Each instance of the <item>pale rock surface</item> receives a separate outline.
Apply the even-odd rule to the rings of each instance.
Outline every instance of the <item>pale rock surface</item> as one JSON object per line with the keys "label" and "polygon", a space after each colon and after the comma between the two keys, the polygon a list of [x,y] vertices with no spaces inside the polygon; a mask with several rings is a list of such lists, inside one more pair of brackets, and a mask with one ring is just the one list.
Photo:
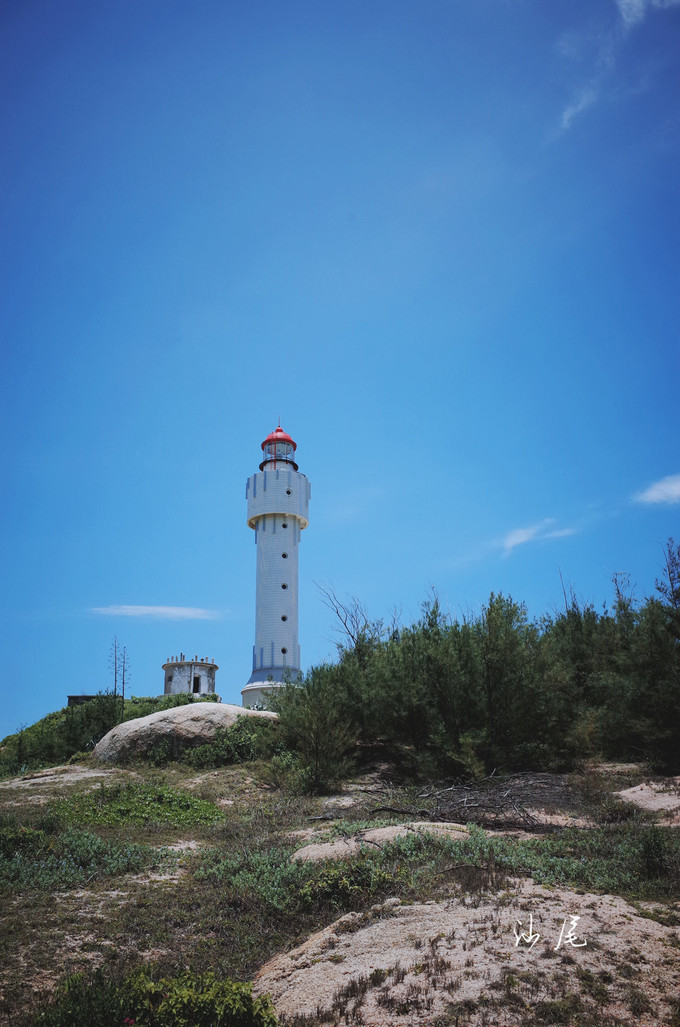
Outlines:
{"label": "pale rock surface", "polygon": [[119,724],[106,734],[95,747],[94,756],[102,761],[117,762],[144,755],[161,742],[167,739],[172,741],[182,748],[189,748],[212,741],[217,731],[232,726],[240,716],[276,718],[276,714],[264,711],[249,710],[236,705],[199,702],[158,712]]}
{"label": "pale rock surface", "polygon": [[[365,913],[349,913],[296,948],[275,957],[256,975],[255,993],[270,994],[282,1021],[300,1016],[335,1025],[350,1021],[376,1027],[401,1023],[410,1027],[459,1022],[450,1009],[458,1003],[468,1003],[460,1022],[472,1027],[491,1024],[522,1024],[539,1003],[550,1003],[575,995],[588,1022],[612,1022],[648,1027],[668,1022],[671,1002],[680,987],[680,965],[677,959],[680,931],[651,919],[619,897],[545,888],[523,879],[504,893],[451,898],[447,901],[403,905],[395,897]],[[655,915],[654,903],[640,903],[647,915]]]}
{"label": "pale rock surface", "polygon": [[660,813],[662,823],[667,826],[680,826],[680,777],[670,777],[660,781],[649,781],[612,794],[643,809]]}
{"label": "pale rock surface", "polygon": [[386,844],[400,838],[415,835],[433,834],[439,836],[458,838],[468,837],[469,833],[465,826],[459,824],[422,822],[419,821],[390,826],[367,829],[351,836],[336,839],[332,841],[322,842],[314,841],[314,833],[300,832],[299,836],[307,835],[310,842],[294,852],[291,858],[295,861],[319,861],[327,859],[341,859],[371,847],[381,848]]}

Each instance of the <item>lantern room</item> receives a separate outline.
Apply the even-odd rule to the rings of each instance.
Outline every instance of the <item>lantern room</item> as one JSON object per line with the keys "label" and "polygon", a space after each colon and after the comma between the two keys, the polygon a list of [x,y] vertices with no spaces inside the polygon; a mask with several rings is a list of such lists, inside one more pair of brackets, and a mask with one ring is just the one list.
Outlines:
{"label": "lantern room", "polygon": [[291,466],[293,470],[298,471],[298,466],[295,460],[295,451],[297,447],[291,436],[286,433],[279,425],[275,430],[268,435],[261,445],[263,452],[263,460],[259,466],[260,472],[266,468],[275,470]]}

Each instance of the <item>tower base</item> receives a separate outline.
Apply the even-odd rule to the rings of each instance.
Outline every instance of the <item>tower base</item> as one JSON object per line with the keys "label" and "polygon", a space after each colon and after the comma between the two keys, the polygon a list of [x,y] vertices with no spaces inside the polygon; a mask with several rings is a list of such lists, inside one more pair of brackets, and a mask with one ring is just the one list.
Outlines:
{"label": "tower base", "polygon": [[266,705],[268,697],[286,684],[295,679],[299,673],[299,670],[288,668],[263,668],[253,672],[246,685],[241,691],[243,707],[251,707]]}

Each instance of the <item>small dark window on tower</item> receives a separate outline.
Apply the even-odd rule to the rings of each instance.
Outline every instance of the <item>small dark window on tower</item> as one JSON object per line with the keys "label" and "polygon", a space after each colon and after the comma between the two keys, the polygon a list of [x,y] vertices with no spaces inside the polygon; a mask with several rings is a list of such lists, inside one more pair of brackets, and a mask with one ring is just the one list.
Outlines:
{"label": "small dark window on tower", "polygon": [[284,590],[288,588],[288,585],[285,583],[284,582],[281,586]]}
{"label": "small dark window on tower", "polygon": [[281,649],[281,653],[284,654],[288,653],[287,652],[287,648],[286,647],[282,647]]}
{"label": "small dark window on tower", "polygon": [[287,557],[288,559],[288,555],[285,551],[283,554],[282,552],[282,558],[286,559]]}
{"label": "small dark window on tower", "polygon": [[286,495],[291,495],[292,493],[293,492],[289,489],[286,489]]}
{"label": "small dark window on tower", "polygon": [[287,523],[283,522],[285,523],[282,523],[282,528],[286,529],[287,527]]}
{"label": "small dark window on tower", "polygon": [[200,683],[201,679],[200,676],[194,676],[193,681],[193,693],[198,693],[200,690]]}
{"label": "small dark window on tower", "polygon": [[288,618],[287,619],[287,615],[282,615],[281,620],[285,622]]}

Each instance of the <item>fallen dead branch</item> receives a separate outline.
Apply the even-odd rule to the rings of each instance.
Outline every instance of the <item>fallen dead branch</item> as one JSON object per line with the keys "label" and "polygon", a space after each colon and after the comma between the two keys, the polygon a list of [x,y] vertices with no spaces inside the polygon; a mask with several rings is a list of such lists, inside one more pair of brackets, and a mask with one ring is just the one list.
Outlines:
{"label": "fallen dead branch", "polygon": [[417,798],[433,800],[429,809],[418,806],[398,806],[378,805],[371,810],[372,817],[381,813],[445,823],[469,823],[489,827],[523,828],[529,830],[536,829],[541,822],[527,809],[515,788],[490,776],[482,781],[473,785],[456,783],[433,789],[419,794]]}

